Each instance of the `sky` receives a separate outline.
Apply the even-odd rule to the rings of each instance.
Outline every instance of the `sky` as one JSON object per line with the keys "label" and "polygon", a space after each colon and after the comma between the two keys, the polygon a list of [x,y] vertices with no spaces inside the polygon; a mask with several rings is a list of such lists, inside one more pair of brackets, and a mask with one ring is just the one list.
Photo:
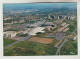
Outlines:
{"label": "sky", "polygon": [[77,3],[12,3],[8,4],[3,4],[3,8],[5,9],[12,8],[43,8],[50,7],[59,8],[64,7],[73,8],[77,8]]}

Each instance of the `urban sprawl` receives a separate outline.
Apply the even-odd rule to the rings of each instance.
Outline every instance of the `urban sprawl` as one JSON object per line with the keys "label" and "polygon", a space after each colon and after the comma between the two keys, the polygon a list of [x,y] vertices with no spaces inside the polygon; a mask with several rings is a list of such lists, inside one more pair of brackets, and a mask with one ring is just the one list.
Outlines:
{"label": "urban sprawl", "polygon": [[[21,55],[73,55],[77,54],[77,46],[76,48],[77,42],[76,44],[77,40],[77,21],[76,8],[72,9],[74,8],[52,8],[54,9],[50,8],[45,8],[41,10],[42,9],[36,9],[38,8],[34,9],[34,8],[32,9],[27,9],[23,10],[17,9],[18,10],[14,9],[16,10],[10,9],[8,10],[4,9],[3,14],[3,29],[4,33],[3,31],[4,45],[4,55],[16,55],[14,56]],[[6,40],[12,40],[13,42],[11,43],[8,41]],[[8,44],[9,43],[11,44]],[[22,45],[19,45],[20,44]]]}

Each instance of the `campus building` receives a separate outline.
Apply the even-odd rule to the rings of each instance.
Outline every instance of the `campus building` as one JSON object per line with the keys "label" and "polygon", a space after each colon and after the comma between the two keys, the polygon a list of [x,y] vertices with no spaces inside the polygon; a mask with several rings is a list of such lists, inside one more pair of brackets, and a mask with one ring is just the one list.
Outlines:
{"label": "campus building", "polygon": [[17,33],[16,31],[7,31],[3,33],[3,37],[6,38],[8,38],[15,37]]}

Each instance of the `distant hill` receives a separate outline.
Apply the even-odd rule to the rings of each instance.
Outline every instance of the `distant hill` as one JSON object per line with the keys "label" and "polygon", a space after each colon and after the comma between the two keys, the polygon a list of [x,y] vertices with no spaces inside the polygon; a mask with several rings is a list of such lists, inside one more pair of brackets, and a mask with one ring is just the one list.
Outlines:
{"label": "distant hill", "polygon": [[42,9],[46,8],[44,9],[53,8],[61,8],[65,7],[70,8],[77,8],[77,3],[15,3],[11,4],[3,4],[3,9],[6,10],[12,10],[10,9],[15,10],[19,10],[17,9],[21,10],[20,9],[22,10],[31,9]]}

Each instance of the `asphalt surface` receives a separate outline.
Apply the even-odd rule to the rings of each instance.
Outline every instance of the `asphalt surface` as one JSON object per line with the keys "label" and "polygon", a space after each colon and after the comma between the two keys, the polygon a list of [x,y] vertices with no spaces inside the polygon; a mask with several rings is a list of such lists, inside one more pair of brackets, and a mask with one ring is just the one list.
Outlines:
{"label": "asphalt surface", "polygon": [[13,43],[3,48],[6,49],[9,47],[11,47],[11,46],[16,44],[22,41],[24,41],[31,38],[32,36],[33,35],[29,35],[25,37],[24,38]]}
{"label": "asphalt surface", "polygon": [[59,52],[64,43],[68,40],[66,38],[60,46],[59,45],[57,52],[56,50],[56,54],[57,56]]}

